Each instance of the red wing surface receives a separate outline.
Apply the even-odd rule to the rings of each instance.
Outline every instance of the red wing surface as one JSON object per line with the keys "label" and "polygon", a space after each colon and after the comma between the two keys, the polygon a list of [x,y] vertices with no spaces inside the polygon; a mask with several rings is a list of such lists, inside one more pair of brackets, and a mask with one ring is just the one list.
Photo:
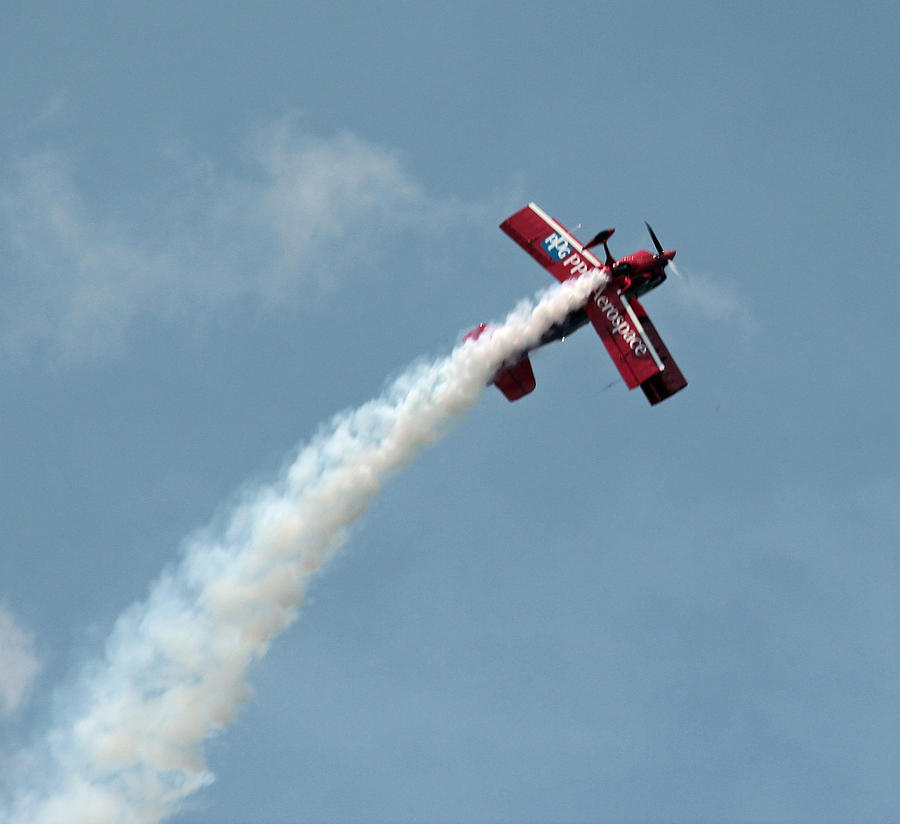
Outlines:
{"label": "red wing surface", "polygon": [[511,402],[517,400],[535,390],[536,383],[529,357],[526,352],[516,363],[502,368],[495,374],[493,382]]}
{"label": "red wing surface", "polygon": [[645,337],[655,349],[663,365],[662,370],[651,378],[641,383],[641,387],[650,403],[654,405],[676,393],[687,385],[687,381],[674,360],[640,302],[634,297],[631,301],[631,306],[643,329]]}
{"label": "red wing surface", "polygon": [[610,287],[593,295],[586,305],[587,314],[629,389],[633,389],[658,373],[661,367],[661,361],[626,299]]}
{"label": "red wing surface", "polygon": [[563,281],[582,275],[595,268],[603,268],[603,264],[562,226],[533,203],[531,203],[501,223],[500,228],[558,280]]}

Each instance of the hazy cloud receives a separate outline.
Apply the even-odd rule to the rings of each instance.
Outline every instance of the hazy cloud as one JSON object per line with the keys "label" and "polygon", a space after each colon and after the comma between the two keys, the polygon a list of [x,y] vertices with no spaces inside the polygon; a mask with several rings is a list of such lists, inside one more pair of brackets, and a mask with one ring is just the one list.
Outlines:
{"label": "hazy cloud", "polygon": [[711,320],[720,321],[728,320],[738,324],[745,334],[752,332],[755,326],[748,301],[734,282],[721,277],[713,277],[691,273],[682,278],[670,276],[667,286],[674,286],[670,293],[675,301],[683,306],[686,310]]}
{"label": "hazy cloud", "polygon": [[54,122],[63,116],[69,103],[69,92],[65,89],[61,89],[51,96],[40,109],[34,119],[33,126],[42,127]]}
{"label": "hazy cloud", "polygon": [[64,157],[56,152],[36,153],[15,164],[10,185],[0,191],[0,241],[8,244],[7,269],[0,277],[4,301],[0,310],[0,341],[8,351],[21,354],[38,348],[61,360],[78,360],[115,353],[123,348],[129,327],[140,312],[169,318],[188,312],[206,312],[238,298],[250,298],[264,308],[297,301],[308,287],[347,272],[359,258],[376,254],[402,230],[447,231],[462,222],[479,223],[479,207],[429,198],[404,168],[399,156],[345,132],[327,140],[299,133],[288,120],[261,131],[251,142],[244,175],[222,174],[209,159],[178,159],[179,193],[171,202],[154,204],[152,223],[125,216],[109,217],[80,190]]}
{"label": "hazy cloud", "polygon": [[40,668],[34,649],[33,636],[19,625],[7,607],[0,603],[0,711],[8,714],[18,709],[24,701],[31,685]]}
{"label": "hazy cloud", "polygon": [[120,346],[124,330],[140,306],[159,288],[169,267],[161,251],[142,248],[121,225],[93,217],[76,189],[63,160],[53,153],[41,153],[19,163],[15,188],[0,195],[0,220],[13,254],[4,289],[2,338],[7,347],[18,350],[36,341],[49,342],[61,355],[82,358]]}

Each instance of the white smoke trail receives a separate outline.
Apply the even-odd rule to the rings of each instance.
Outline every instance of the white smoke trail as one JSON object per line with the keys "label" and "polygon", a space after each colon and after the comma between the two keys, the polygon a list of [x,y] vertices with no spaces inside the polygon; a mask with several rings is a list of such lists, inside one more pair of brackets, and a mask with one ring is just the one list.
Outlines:
{"label": "white smoke trail", "polygon": [[474,404],[499,364],[528,346],[603,283],[605,277],[598,271],[550,289],[534,304],[521,304],[492,334],[458,345],[447,358],[412,368],[395,381],[382,396],[336,418],[303,449],[277,482],[246,497],[219,528],[212,527],[188,541],[183,560],[156,583],[146,601],[134,605],[117,620],[104,655],[80,680],[75,710],[45,737],[41,751],[27,754],[35,774],[19,776],[11,808],[4,818],[12,824],[150,824],[173,814],[185,798],[212,780],[204,759],[203,742],[226,726],[249,695],[248,668],[265,653],[271,640],[295,619],[309,579],[344,540],[347,529],[391,475],[446,431],[452,421]]}

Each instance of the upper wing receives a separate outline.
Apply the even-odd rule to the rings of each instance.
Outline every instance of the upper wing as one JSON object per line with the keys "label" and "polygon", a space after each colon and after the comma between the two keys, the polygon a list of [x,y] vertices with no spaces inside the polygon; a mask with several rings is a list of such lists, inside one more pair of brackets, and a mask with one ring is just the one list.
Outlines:
{"label": "upper wing", "polygon": [[500,225],[501,229],[560,281],[564,281],[582,275],[595,268],[603,268],[604,264],[589,251],[584,249],[581,243],[573,237],[567,229],[545,213],[534,202],[528,205],[507,219]]}
{"label": "upper wing", "polygon": [[618,294],[614,288],[610,286],[594,295],[585,306],[587,314],[629,389],[640,385],[651,404],[656,404],[683,388],[687,382],[659,335],[643,307],[637,299]]}

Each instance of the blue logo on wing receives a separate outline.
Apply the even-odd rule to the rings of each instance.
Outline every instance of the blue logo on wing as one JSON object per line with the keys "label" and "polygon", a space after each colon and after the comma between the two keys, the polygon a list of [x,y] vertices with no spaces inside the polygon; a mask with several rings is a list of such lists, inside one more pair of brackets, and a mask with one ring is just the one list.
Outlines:
{"label": "blue logo on wing", "polygon": [[542,242],[542,247],[553,260],[557,261],[561,261],[567,258],[573,251],[572,247],[568,241],[559,233],[553,233]]}

